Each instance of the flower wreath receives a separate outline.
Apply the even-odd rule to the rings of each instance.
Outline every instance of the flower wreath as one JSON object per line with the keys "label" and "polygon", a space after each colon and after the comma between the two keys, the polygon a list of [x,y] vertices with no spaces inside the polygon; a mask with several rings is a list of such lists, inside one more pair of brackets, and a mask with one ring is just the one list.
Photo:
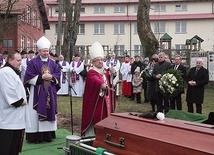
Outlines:
{"label": "flower wreath", "polygon": [[150,74],[148,69],[145,69],[141,71],[140,76],[143,78],[151,79],[152,77],[152,75]]}
{"label": "flower wreath", "polygon": [[166,71],[163,75],[159,81],[159,87],[161,91],[162,94],[166,96],[168,96],[172,98],[176,96],[183,91],[184,87],[184,81],[182,77],[182,72],[179,70],[170,69]]}

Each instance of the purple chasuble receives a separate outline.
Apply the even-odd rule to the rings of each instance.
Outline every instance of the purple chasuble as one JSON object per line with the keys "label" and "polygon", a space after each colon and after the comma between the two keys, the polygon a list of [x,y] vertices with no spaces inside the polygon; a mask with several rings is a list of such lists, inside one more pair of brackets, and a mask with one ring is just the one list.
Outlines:
{"label": "purple chasuble", "polygon": [[[57,92],[60,88],[61,87],[57,84],[53,82],[49,82],[41,80],[43,81],[41,82],[37,82],[35,86],[34,87],[33,102],[33,107],[37,112],[39,116],[39,120],[50,121],[54,121],[56,120],[55,115],[57,112]],[[42,62],[40,56],[38,56],[30,61],[29,61],[25,75],[24,80],[24,85],[27,85],[29,81],[30,80],[37,76],[42,76],[43,73],[47,71],[51,74],[56,81],[60,81],[60,76],[61,74],[60,69],[56,63],[52,59],[48,59],[48,61],[46,62]]]}

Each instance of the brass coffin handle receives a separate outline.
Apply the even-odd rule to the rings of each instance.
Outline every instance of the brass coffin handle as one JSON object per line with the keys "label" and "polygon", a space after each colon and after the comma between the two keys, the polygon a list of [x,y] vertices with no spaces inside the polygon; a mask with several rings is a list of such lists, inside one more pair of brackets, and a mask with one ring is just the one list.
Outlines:
{"label": "brass coffin handle", "polygon": [[125,148],[124,142],[126,140],[122,137],[119,138],[119,143],[113,142],[111,140],[111,135],[110,134],[106,134],[106,140],[104,140],[105,142],[111,145],[113,145],[119,147]]}

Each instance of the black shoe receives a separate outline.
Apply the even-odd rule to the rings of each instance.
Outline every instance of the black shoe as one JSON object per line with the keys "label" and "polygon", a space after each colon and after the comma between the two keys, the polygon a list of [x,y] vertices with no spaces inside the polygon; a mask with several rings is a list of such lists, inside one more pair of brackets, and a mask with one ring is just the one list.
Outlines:
{"label": "black shoe", "polygon": [[131,98],[130,101],[133,101],[134,99],[135,98]]}

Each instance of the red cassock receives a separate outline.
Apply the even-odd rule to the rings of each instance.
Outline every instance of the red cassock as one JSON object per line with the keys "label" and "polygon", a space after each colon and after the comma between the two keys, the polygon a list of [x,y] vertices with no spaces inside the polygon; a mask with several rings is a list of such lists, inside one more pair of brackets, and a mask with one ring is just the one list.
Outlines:
{"label": "red cassock", "polygon": [[112,86],[110,83],[110,75],[109,71],[105,70],[104,72],[106,73],[102,74],[92,69],[88,71],[85,85],[85,89],[83,97],[82,115],[81,132],[82,134],[87,130],[91,123],[95,124],[102,120],[114,112],[116,104],[115,91],[113,91],[109,89],[107,91],[104,95],[100,95],[101,85],[104,83],[106,83],[110,89]]}

